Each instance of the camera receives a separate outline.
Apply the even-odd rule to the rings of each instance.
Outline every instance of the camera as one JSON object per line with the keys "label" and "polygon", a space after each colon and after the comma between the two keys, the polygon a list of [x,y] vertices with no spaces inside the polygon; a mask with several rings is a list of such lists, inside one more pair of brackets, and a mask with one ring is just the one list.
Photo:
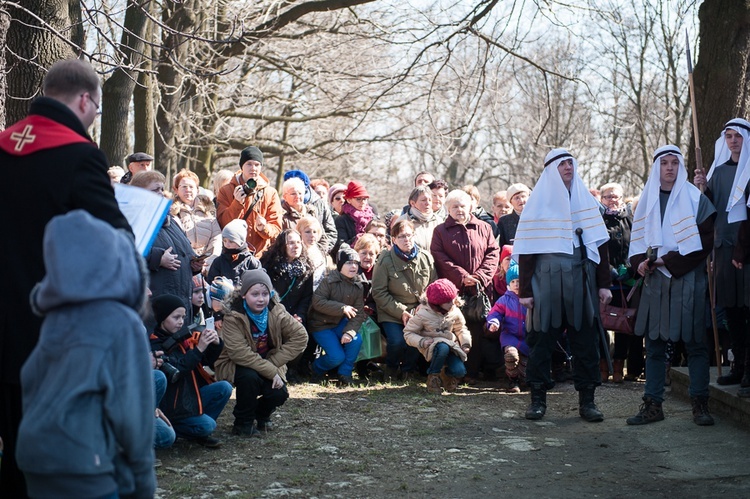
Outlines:
{"label": "camera", "polygon": [[257,182],[256,180],[252,178],[247,180],[245,184],[242,184],[242,188],[245,195],[249,196],[253,194],[254,193],[257,186]]}
{"label": "camera", "polygon": [[180,377],[180,371],[175,367],[167,362],[163,362],[159,369],[164,373],[169,383],[174,383],[178,381]]}

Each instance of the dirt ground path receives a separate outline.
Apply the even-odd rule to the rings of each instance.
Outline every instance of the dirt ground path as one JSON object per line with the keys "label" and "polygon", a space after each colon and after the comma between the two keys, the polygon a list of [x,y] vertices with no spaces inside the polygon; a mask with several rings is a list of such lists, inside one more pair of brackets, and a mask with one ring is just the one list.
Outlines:
{"label": "dirt ground path", "polygon": [[289,400],[273,417],[278,429],[259,440],[231,436],[233,399],[220,419],[216,435],[225,442],[221,450],[208,450],[179,439],[172,449],[156,452],[163,465],[157,469],[159,498],[268,497],[362,498],[367,497],[538,497],[671,498],[750,497],[750,431],[718,416],[715,427],[694,426],[689,404],[669,396],[664,406],[666,421],[640,427],[628,427],[624,420],[638,411],[643,384],[606,385],[597,390],[597,403],[606,416],[603,423],[586,423],[577,416],[577,395],[571,384],[558,385],[548,396],[548,414],[538,423],[522,418],[529,399],[528,393],[509,395],[496,383],[461,388],[456,394],[436,396],[426,394],[424,384],[395,385],[378,383],[367,387],[345,389],[307,384],[291,386]]}

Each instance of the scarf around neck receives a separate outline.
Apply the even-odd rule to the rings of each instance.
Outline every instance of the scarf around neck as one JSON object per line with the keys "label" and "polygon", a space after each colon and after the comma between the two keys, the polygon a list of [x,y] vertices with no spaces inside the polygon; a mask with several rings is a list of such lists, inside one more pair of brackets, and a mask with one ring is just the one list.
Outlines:
{"label": "scarf around neck", "polygon": [[435,216],[434,212],[429,216],[423,213],[419,210],[414,207],[410,207],[409,213],[412,218],[417,221],[421,223],[425,223],[434,220]]}
{"label": "scarf around neck", "polygon": [[256,326],[258,330],[258,334],[253,334],[253,336],[261,335],[265,333],[268,325],[268,307],[265,307],[262,312],[256,314],[250,310],[246,302],[243,299],[243,306],[246,313],[248,317]]}
{"label": "scarf around neck", "polygon": [[350,203],[344,203],[342,207],[342,212],[345,213],[351,217],[355,223],[355,230],[357,234],[363,233],[368,223],[374,218],[374,214],[370,205],[366,206],[364,210],[356,210]]}
{"label": "scarf around neck", "polygon": [[415,243],[413,248],[409,253],[405,253],[395,244],[392,246],[395,254],[401,259],[408,262],[412,261],[418,255],[419,251],[419,246]]}

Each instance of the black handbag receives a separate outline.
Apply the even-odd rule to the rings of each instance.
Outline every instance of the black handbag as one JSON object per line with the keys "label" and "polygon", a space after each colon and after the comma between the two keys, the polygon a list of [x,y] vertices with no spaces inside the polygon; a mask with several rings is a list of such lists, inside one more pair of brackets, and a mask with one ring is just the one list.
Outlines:
{"label": "black handbag", "polygon": [[476,294],[472,294],[464,293],[462,297],[464,304],[461,308],[463,314],[466,321],[480,322],[484,322],[491,309],[492,305],[489,298],[480,287],[478,283],[476,286]]}

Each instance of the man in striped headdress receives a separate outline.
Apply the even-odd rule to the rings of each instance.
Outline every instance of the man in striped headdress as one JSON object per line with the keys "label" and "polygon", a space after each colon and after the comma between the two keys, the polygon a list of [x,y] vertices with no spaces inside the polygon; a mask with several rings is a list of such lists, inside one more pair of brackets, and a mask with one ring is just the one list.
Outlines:
{"label": "man in striped headdress", "polygon": [[705,194],[716,208],[714,247],[714,281],[722,284],[716,288],[716,307],[725,309],[731,340],[731,345],[734,361],[728,374],[717,378],[717,384],[730,385],[741,383],[743,387],[750,387],[750,336],[748,330],[750,322],[750,266],[736,268],[731,262],[741,222],[747,219],[748,182],[750,178],[750,122],[740,118],[735,118],[727,122],[715,146],[715,158],[707,176],[700,170],[696,169],[694,180],[696,186],[706,185]]}
{"label": "man in striped headdress", "polygon": [[[629,254],[631,265],[642,276],[650,276],[642,288],[635,329],[636,334],[646,336],[646,381],[642,406],[637,415],[626,420],[628,425],[640,425],[663,420],[662,402],[664,398],[666,342],[683,340],[688,357],[689,392],[693,406],[693,421],[699,425],[713,425],[714,421],[708,410],[709,382],[709,358],[705,335],[705,318],[707,277],[704,262],[713,245],[716,211],[706,196],[688,182],[682,154],[676,146],[670,145],[656,149],[650,176],[645,186],[634,215]],[[648,260],[649,249],[655,259]]]}
{"label": "man in striped headdress", "polygon": [[599,335],[598,324],[599,302],[608,303],[611,299],[607,243],[609,238],[602,216],[601,206],[593,197],[577,173],[577,161],[566,149],[553,149],[545,159],[545,168],[522,212],[516,233],[513,258],[519,262],[520,280],[519,300],[527,309],[527,343],[530,348],[527,370],[527,381],[531,389],[531,404],[525,414],[526,419],[542,419],[546,410],[546,391],[554,386],[550,373],[551,355],[562,334],[566,330],[573,357],[573,376],[575,388],[579,393],[579,415],[588,422],[603,421],[603,415],[594,402],[594,391],[601,383],[599,368]]}

